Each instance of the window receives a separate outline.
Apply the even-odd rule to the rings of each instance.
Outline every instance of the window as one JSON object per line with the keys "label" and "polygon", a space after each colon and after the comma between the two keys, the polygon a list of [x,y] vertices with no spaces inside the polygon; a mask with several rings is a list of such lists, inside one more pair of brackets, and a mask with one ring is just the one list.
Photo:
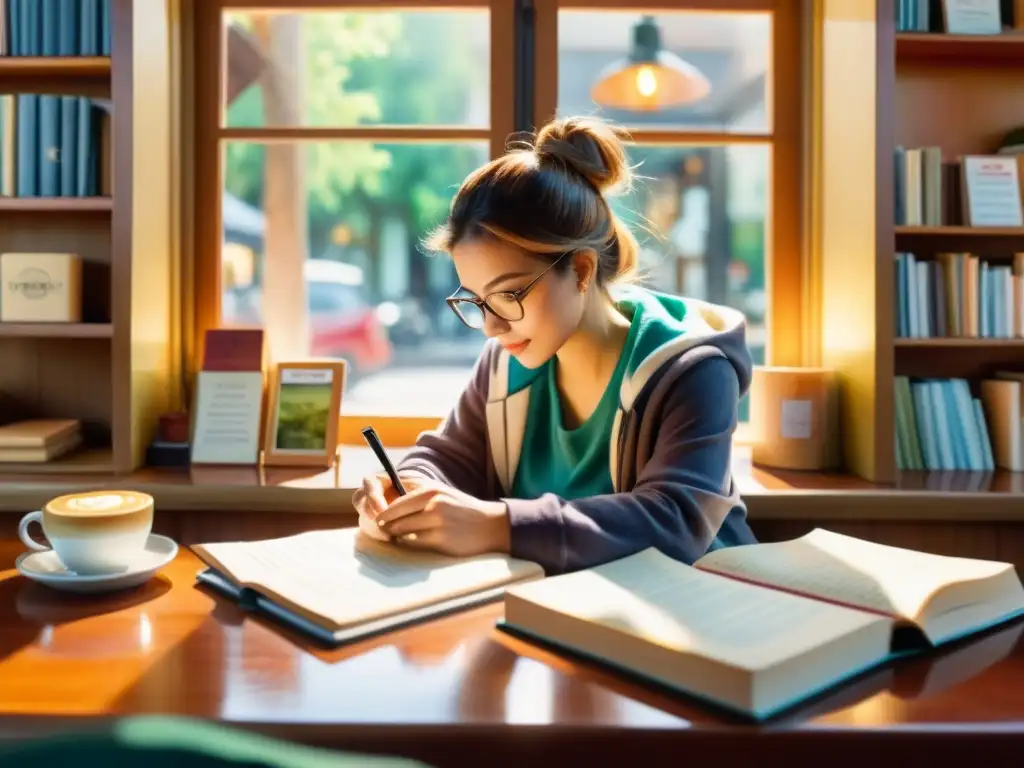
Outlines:
{"label": "window", "polygon": [[[275,357],[334,356],[349,360],[350,379],[343,404],[342,439],[355,439],[370,415],[385,441],[403,443],[444,416],[458,394],[483,344],[483,336],[462,326],[442,302],[458,284],[449,259],[422,254],[418,243],[445,215],[454,189],[471,170],[501,151],[513,130],[515,4],[507,0],[410,0],[377,3],[306,0],[301,10],[264,9],[263,1],[211,0],[196,6],[196,207],[195,288],[197,351],[204,330],[219,325],[262,323]],[[750,344],[758,362],[799,363],[799,212],[798,4],[791,0],[655,0],[645,17],[606,0],[535,0],[535,82],[525,83],[537,125],[555,114],[599,113],[629,127],[637,144],[630,150],[641,177],[631,193],[613,202],[642,239],[644,280],[653,287],[739,307],[750,319]],[[707,83],[704,97],[689,104],[652,104],[682,86],[659,79],[660,73],[617,67],[638,36],[656,35],[662,46]],[[617,103],[596,84],[612,85],[643,103]]]}

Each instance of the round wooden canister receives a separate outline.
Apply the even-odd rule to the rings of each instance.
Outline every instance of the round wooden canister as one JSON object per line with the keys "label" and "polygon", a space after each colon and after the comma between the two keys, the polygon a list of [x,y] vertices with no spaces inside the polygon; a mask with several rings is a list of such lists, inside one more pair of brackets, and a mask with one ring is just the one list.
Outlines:
{"label": "round wooden canister", "polygon": [[837,380],[833,370],[820,368],[754,366],[750,391],[750,418],[752,433],[752,463],[768,467],[802,470],[820,470],[837,468],[840,463],[840,452]]}

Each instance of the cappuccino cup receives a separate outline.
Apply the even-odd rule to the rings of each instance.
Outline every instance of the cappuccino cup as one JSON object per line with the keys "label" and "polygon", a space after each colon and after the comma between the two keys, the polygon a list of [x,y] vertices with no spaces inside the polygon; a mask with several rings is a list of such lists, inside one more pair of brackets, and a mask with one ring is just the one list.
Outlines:
{"label": "cappuccino cup", "polygon": [[[65,568],[80,575],[94,575],[122,572],[131,567],[144,550],[153,525],[154,503],[152,497],[146,494],[132,491],[93,491],[60,496],[48,502],[42,509],[25,515],[19,523],[18,535],[25,546],[34,551],[54,551]],[[49,546],[38,543],[28,534],[32,522],[39,522]]]}

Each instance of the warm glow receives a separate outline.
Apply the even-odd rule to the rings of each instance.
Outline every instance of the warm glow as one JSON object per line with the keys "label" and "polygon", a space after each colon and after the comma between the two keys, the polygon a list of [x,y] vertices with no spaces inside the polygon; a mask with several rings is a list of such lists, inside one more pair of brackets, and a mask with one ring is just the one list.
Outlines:
{"label": "warm glow", "polygon": [[636,76],[636,87],[638,91],[643,97],[648,98],[654,95],[658,85],[656,75],[652,66],[645,65],[638,70]]}

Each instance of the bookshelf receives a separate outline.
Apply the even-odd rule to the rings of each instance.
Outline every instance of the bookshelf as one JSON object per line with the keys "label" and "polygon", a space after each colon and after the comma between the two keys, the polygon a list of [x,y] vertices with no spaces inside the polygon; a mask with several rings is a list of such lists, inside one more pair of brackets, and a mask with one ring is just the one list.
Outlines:
{"label": "bookshelf", "polygon": [[[821,192],[813,214],[818,236],[814,246],[822,277],[822,363],[838,369],[843,385],[841,410],[845,464],[850,471],[877,484],[898,484],[921,473],[902,469],[897,447],[897,377],[944,380],[966,378],[972,398],[980,398],[980,382],[1003,370],[1024,371],[1024,338],[1004,329],[986,335],[909,338],[901,330],[901,284],[895,253],[913,253],[919,262],[940,262],[939,254],[974,253],[993,266],[1010,268],[1015,253],[1024,253],[1024,227],[970,227],[947,214],[918,227],[903,224],[896,212],[899,191],[897,148],[940,147],[944,163],[953,163],[964,155],[994,155],[1008,131],[1024,126],[1024,28],[1024,1],[1003,2],[1004,33],[995,36],[945,34],[940,17],[932,19],[930,33],[897,30],[897,0],[875,0],[860,3],[824,0],[815,20],[815,55],[821,68],[812,110],[821,135],[813,155],[816,183]],[[925,471],[941,486],[941,477],[970,471]],[[1024,483],[1004,481],[998,487],[1024,488]],[[981,494],[993,483],[973,483]],[[1017,475],[996,468],[992,476]]]}
{"label": "bookshelf", "polygon": [[86,196],[19,196],[17,188],[0,197],[0,252],[73,252],[83,259],[83,323],[0,323],[0,420],[7,422],[26,417],[81,418],[86,444],[66,457],[44,464],[0,464],[0,477],[58,473],[124,474],[141,465],[159,415],[170,400],[171,329],[172,221],[177,206],[172,185],[172,108],[176,74],[171,45],[174,19],[180,14],[180,4],[172,0],[110,0],[110,56],[79,55],[43,56],[26,53],[0,56],[0,94],[48,94],[104,100],[110,111],[108,141],[102,142],[98,187]]}

